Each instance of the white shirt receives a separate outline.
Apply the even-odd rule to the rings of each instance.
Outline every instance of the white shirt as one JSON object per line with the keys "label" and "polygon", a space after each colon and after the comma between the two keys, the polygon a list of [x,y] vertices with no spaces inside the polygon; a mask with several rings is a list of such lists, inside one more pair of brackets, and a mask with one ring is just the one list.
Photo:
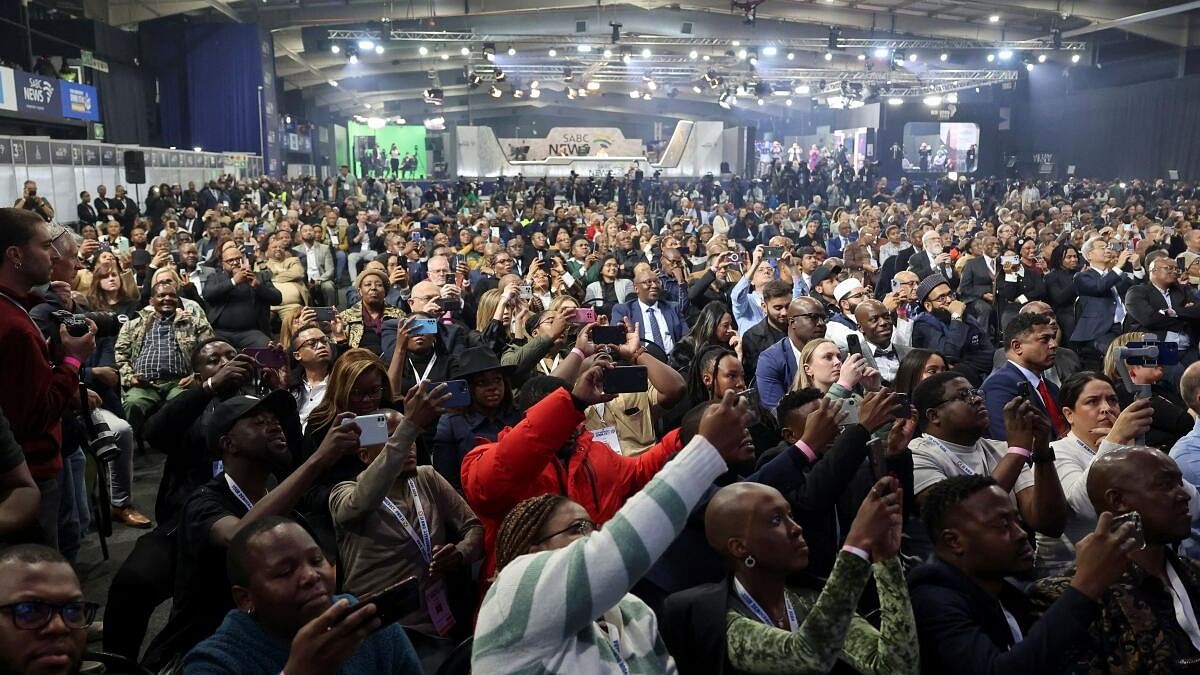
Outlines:
{"label": "white shirt", "polygon": [[[1113,286],[1111,293],[1117,304],[1114,314],[1114,323],[1122,323],[1126,315],[1126,309],[1118,291]],[[1122,277],[1122,272],[1115,269],[1109,270],[1102,270],[1092,265],[1091,268],[1099,273],[1103,278],[1110,270]]]}
{"label": "white shirt", "polygon": [[653,308],[643,303],[639,298],[638,303],[643,318],[641,328],[643,341],[656,342],[650,325],[649,312],[653,311],[661,336],[662,344],[658,345],[667,353],[670,354],[674,345],[673,339],[671,335],[662,310],[662,306],[657,303]]}
{"label": "white shirt", "polygon": [[310,281],[316,281],[320,278],[320,273],[317,255],[315,247],[305,244],[306,262],[306,268],[307,276]]}
{"label": "white shirt", "polygon": [[203,284],[204,280],[200,273],[199,265],[196,269],[188,273],[188,282],[192,284],[196,288],[198,293],[203,294]]}
{"label": "white shirt", "polygon": [[306,392],[306,400],[299,410],[298,413],[302,423],[302,432],[307,424],[307,419],[313,410],[321,403],[326,392],[328,381],[328,377],[321,382],[316,384],[310,384],[306,379],[302,382]]}
{"label": "white shirt", "polygon": [[[869,350],[876,367],[880,374],[882,380],[889,383],[894,382],[896,374],[898,370],[899,360],[895,344],[888,345],[887,348],[882,348],[868,341],[860,332],[860,342],[864,350]],[[876,352],[881,350],[885,350],[894,352],[891,356],[885,357],[880,356]],[[893,331],[893,340],[895,334]]]}

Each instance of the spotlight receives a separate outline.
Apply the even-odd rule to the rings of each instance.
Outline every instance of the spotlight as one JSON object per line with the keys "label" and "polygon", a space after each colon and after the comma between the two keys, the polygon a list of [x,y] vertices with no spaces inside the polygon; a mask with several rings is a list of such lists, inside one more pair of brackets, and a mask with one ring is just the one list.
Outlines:
{"label": "spotlight", "polygon": [[350,64],[357,64],[358,62],[358,57],[356,53],[351,53],[349,56],[348,60]]}
{"label": "spotlight", "polygon": [[607,48],[603,50],[603,56],[607,59],[612,57],[613,53],[611,49]]}
{"label": "spotlight", "polygon": [[516,52],[515,47],[514,47],[510,45],[507,50],[507,54],[510,56],[515,56]]}
{"label": "spotlight", "polygon": [[586,89],[582,88],[581,88],[577,90],[577,96],[582,97],[587,97],[588,93]]}
{"label": "spotlight", "polygon": [[428,118],[423,121],[423,123],[427,130],[441,131],[445,129],[445,119],[441,115],[436,117]]}
{"label": "spotlight", "polygon": [[357,42],[358,48],[362,50],[369,51],[374,49],[375,44],[372,40],[368,39],[362,39]]}
{"label": "spotlight", "polygon": [[331,53],[336,54],[340,53],[341,49],[339,45],[335,44],[333,44],[330,48]]}
{"label": "spotlight", "polygon": [[889,51],[886,47],[878,47],[874,49],[874,57],[881,59],[887,58]]}
{"label": "spotlight", "polygon": [[620,29],[623,24],[610,22],[611,32],[611,43],[616,44],[620,39]]}
{"label": "spotlight", "polygon": [[773,46],[768,46],[763,48],[761,53],[765,56],[775,56],[777,53],[777,48]]}
{"label": "spotlight", "polygon": [[292,123],[292,119],[290,115],[285,115],[284,120],[285,124],[290,124]]}
{"label": "spotlight", "polygon": [[628,64],[631,62],[632,58],[630,54],[626,53],[622,55],[621,59],[623,63]]}
{"label": "spotlight", "polygon": [[959,99],[957,92],[951,92],[944,96],[944,102],[952,104],[957,104]]}
{"label": "spotlight", "polygon": [[706,61],[710,61],[711,58],[710,55],[706,54],[702,56],[702,60],[708,62]]}
{"label": "spotlight", "polygon": [[689,57],[691,60],[695,60],[699,57],[698,51],[693,49],[689,53]]}
{"label": "spotlight", "polygon": [[903,104],[903,99],[896,97],[892,97],[887,99],[888,105],[893,106],[898,106]]}
{"label": "spotlight", "polygon": [[203,150],[203,148],[199,146],[197,146],[193,148],[194,153],[195,152],[202,152]]}
{"label": "spotlight", "polygon": [[551,57],[556,57],[557,55],[557,50],[553,48],[552,48],[548,50],[548,55]]}
{"label": "spotlight", "polygon": [[501,90],[494,85],[492,85],[489,92],[493,98],[499,98],[502,94]]}
{"label": "spotlight", "polygon": [[651,91],[655,91],[658,87],[657,83],[651,80],[651,81],[647,82],[646,87]]}
{"label": "spotlight", "polygon": [[339,86],[338,82],[334,80],[328,80],[328,84],[333,87],[335,87]]}
{"label": "spotlight", "polygon": [[794,93],[802,95],[806,95],[810,93],[811,89],[808,85],[802,85],[795,86]]}
{"label": "spotlight", "polygon": [[929,107],[936,107],[940,106],[942,102],[942,98],[937,95],[926,96],[923,100],[924,104]]}
{"label": "spotlight", "polygon": [[1000,16],[998,15],[993,14],[988,17],[988,21],[991,23],[998,23],[1000,20]]}
{"label": "spotlight", "polygon": [[701,94],[702,92],[702,88],[698,85],[693,85],[692,90],[693,92],[697,94]]}
{"label": "spotlight", "polygon": [[494,81],[499,82],[505,81],[507,76],[505,72],[498,68],[493,70],[493,77]]}
{"label": "spotlight", "polygon": [[643,48],[641,52],[642,58],[647,59],[651,58],[653,52],[648,48]]}
{"label": "spotlight", "polygon": [[940,54],[939,59],[940,61],[944,62],[948,61],[948,55],[947,53],[944,53]]}
{"label": "spotlight", "polygon": [[865,53],[861,53],[857,55],[857,60],[861,61],[865,61],[866,59],[866,55]]}
{"label": "spotlight", "polygon": [[908,59],[911,62],[915,62],[918,60],[918,56],[916,53],[913,53],[909,54]]}
{"label": "spotlight", "polygon": [[382,118],[375,117],[368,118],[367,126],[372,129],[380,129],[386,126],[386,120]]}
{"label": "spotlight", "polygon": [[759,61],[757,53],[751,53],[748,58],[749,64],[753,67],[757,67]]}
{"label": "spotlight", "polygon": [[425,56],[428,55],[429,51],[427,47],[423,45],[419,47],[418,51],[421,56]]}
{"label": "spotlight", "polygon": [[996,55],[990,52],[987,56],[987,61],[990,63],[995,61]]}
{"label": "spotlight", "polygon": [[586,89],[591,91],[595,91],[599,90],[601,86],[598,81],[591,81],[586,84]]}
{"label": "spotlight", "polygon": [[831,61],[833,57],[833,56],[831,52],[826,52],[824,55],[824,59],[827,61]]}
{"label": "spotlight", "polygon": [[635,89],[629,92],[629,97],[632,99],[637,99],[641,97],[641,93],[639,90]]}
{"label": "spotlight", "polygon": [[469,48],[464,46],[465,47],[460,48],[460,55],[465,56],[469,56],[470,54],[470,50]]}
{"label": "spotlight", "polygon": [[1040,63],[1045,63],[1048,57],[1044,54],[1040,54],[1037,58],[1037,62]]}
{"label": "spotlight", "polygon": [[748,53],[746,49],[740,49],[737,53],[737,58],[740,60],[745,60]]}
{"label": "spotlight", "polygon": [[541,94],[540,89],[531,89],[529,93],[529,97],[533,99],[539,98]]}
{"label": "spotlight", "polygon": [[741,41],[736,39],[731,41],[731,45],[735,47],[739,47],[741,45]]}
{"label": "spotlight", "polygon": [[795,56],[795,52],[789,51],[786,55],[787,60],[794,60]]}
{"label": "spotlight", "polygon": [[1028,62],[1024,64],[1025,68],[1028,72],[1032,72],[1036,66],[1032,63],[1028,63]]}
{"label": "spotlight", "polygon": [[581,44],[577,46],[577,53],[591,53],[592,49],[591,45],[587,44]]}
{"label": "spotlight", "polygon": [[758,98],[757,100],[757,104],[760,106],[764,105],[765,101],[763,98]]}
{"label": "spotlight", "polygon": [[1081,57],[1079,54],[1073,54],[1071,58],[1071,62],[1074,64],[1080,63]]}
{"label": "spotlight", "polygon": [[1008,49],[1003,49],[998,52],[998,56],[1000,60],[1008,60],[1012,58],[1013,54],[1012,50]]}
{"label": "spotlight", "polygon": [[448,52],[442,52],[440,55],[440,59],[444,61],[445,61],[449,60],[450,56]]}
{"label": "spotlight", "polygon": [[533,80],[530,84],[530,88],[533,89],[538,89],[540,85],[540,81],[538,80]]}
{"label": "spotlight", "polygon": [[652,94],[648,92],[647,92],[643,94],[642,99],[645,101],[649,101],[653,99]]}
{"label": "spotlight", "polygon": [[375,46],[374,51],[377,55],[381,55],[383,54],[385,50],[382,44],[380,44]]}
{"label": "spotlight", "polygon": [[789,107],[793,105],[793,99],[789,98],[785,100],[785,105]]}

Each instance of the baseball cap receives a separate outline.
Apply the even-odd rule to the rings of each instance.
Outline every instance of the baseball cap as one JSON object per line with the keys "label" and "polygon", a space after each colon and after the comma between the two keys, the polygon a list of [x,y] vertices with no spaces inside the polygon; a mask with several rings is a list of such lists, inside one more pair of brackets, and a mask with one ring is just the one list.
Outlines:
{"label": "baseball cap", "polygon": [[237,421],[261,409],[267,409],[274,413],[287,433],[288,428],[287,419],[298,416],[295,400],[290,393],[284,390],[276,390],[264,397],[249,395],[237,395],[223,401],[214,408],[208,423],[207,436],[207,444],[210,451],[219,453],[221,438],[227,434]]}
{"label": "baseball cap", "polygon": [[842,269],[839,265],[821,265],[812,273],[811,277],[813,286],[821,283],[827,279],[834,278],[841,273]]}

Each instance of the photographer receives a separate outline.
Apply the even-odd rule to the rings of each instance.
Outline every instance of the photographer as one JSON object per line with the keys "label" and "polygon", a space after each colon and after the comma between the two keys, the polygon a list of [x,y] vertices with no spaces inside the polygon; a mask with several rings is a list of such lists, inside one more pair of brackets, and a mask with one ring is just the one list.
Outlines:
{"label": "photographer", "polygon": [[221,268],[209,277],[203,296],[210,306],[209,320],[217,334],[227,339],[239,349],[267,347],[269,341],[266,332],[271,306],[281,304],[283,295],[273,285],[270,271],[254,272],[244,253],[235,246],[228,245],[219,251]]}
{"label": "photographer", "polygon": [[32,180],[28,180],[24,183],[22,195],[15,203],[15,208],[27,210],[35,213],[40,216],[47,222],[53,220],[55,213],[54,209],[45,198],[38,196],[36,182]]}
{"label": "photographer", "polygon": [[61,479],[63,464],[61,453],[62,434],[61,417],[78,398],[79,367],[95,348],[95,324],[82,336],[70,336],[65,326],[59,327],[57,347],[54,354],[29,314],[29,309],[39,304],[39,298],[30,294],[31,288],[49,283],[52,265],[63,257],[56,249],[48,225],[32,211],[0,208],[0,351],[5,354],[7,363],[0,378],[0,405],[11,423],[14,436],[23,449],[27,463],[41,494],[39,521],[46,543],[58,547],[58,515],[62,491]]}

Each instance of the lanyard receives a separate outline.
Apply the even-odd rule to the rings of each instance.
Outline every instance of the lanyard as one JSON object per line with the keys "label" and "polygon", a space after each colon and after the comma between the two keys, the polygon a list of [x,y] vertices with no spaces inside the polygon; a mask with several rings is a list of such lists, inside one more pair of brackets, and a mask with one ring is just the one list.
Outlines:
{"label": "lanyard", "polygon": [[419,537],[408,519],[390,499],[385,497],[382,504],[401,524],[418,548],[424,560],[429,564],[432,560],[432,545],[430,532],[414,480],[409,478],[408,485],[412,495],[420,532]]}
{"label": "lanyard", "polygon": [[[977,475],[977,472],[970,467],[964,462],[939,439],[928,434],[925,434],[925,437],[937,444],[945,453],[954,464],[966,475],[970,476]],[[983,466],[986,470],[986,461]]]}
{"label": "lanyard", "polygon": [[[740,582],[735,576],[734,583],[735,590],[743,604],[753,612],[760,621],[769,626],[776,627],[775,623],[763,608],[753,599]],[[796,632],[798,628],[798,621],[793,607],[785,591],[784,598],[788,621],[791,632]]]}
{"label": "lanyard", "polygon": [[418,373],[416,367],[410,359],[408,359],[409,364],[414,373],[418,385],[422,385],[429,375],[437,359],[437,354],[434,353],[426,367],[423,373]]}
{"label": "lanyard", "polygon": [[241,488],[227,472],[225,477],[228,487],[238,501],[244,505],[248,511],[253,508],[253,504]]}
{"label": "lanyard", "polygon": [[1097,451],[1091,448],[1085,443],[1077,437],[1073,437],[1078,446],[1090,455],[1095,455]]}
{"label": "lanyard", "polygon": [[1200,650],[1200,630],[1187,591],[1174,569],[1172,564],[1168,561],[1165,565],[1170,587],[1175,616],[1178,624],[1188,636],[1192,644],[1196,649]]}
{"label": "lanyard", "polygon": [[557,369],[561,362],[562,358],[561,354],[556,354],[552,362],[552,365],[548,367],[545,363],[544,359],[538,363],[540,369],[547,375],[551,375],[554,370]]}
{"label": "lanyard", "polygon": [[621,653],[619,637],[617,636],[616,631],[606,620],[597,621],[598,626],[604,634],[606,641],[612,650],[614,656],[618,667],[623,675],[628,675],[630,672],[630,668]]}

